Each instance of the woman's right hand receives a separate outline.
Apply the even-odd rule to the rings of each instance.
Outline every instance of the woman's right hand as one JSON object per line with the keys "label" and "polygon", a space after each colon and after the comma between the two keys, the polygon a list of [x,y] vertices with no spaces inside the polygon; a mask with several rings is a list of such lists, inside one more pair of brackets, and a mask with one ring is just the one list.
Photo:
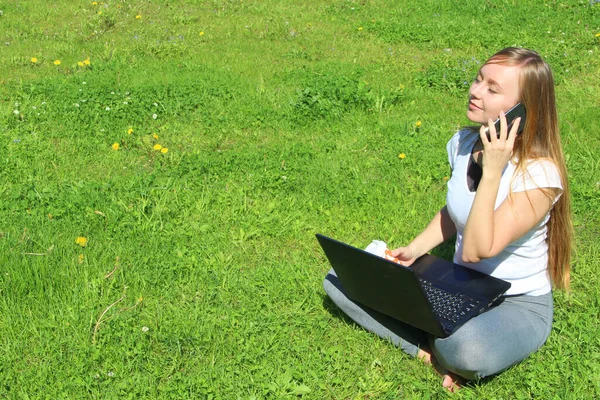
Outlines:
{"label": "woman's right hand", "polygon": [[391,251],[392,255],[400,261],[403,266],[409,266],[413,264],[418,257],[413,249],[409,246],[405,247],[400,247],[396,249]]}
{"label": "woman's right hand", "polygon": [[434,217],[423,232],[416,237],[405,247],[398,247],[390,253],[399,260],[401,264],[407,267],[411,265],[421,256],[427,253],[440,244],[452,237],[456,232],[456,227],[453,222],[448,213],[445,205]]}

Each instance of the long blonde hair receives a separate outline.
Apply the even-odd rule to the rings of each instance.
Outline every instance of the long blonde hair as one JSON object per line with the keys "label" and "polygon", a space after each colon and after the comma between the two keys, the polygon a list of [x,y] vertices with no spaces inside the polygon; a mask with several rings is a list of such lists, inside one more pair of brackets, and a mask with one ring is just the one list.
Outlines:
{"label": "long blonde hair", "polygon": [[[519,66],[520,101],[526,108],[526,121],[523,132],[516,139],[514,149],[514,156],[517,162],[516,173],[526,173],[527,163],[534,159],[549,159],[555,164],[559,172],[563,189],[562,194],[551,210],[547,225],[548,261],[548,270],[554,286],[559,289],[568,290],[570,281],[570,263],[573,235],[570,199],[565,159],[560,139],[553,78],[550,68],[537,52],[527,49],[510,47],[502,50],[492,56],[485,64],[497,64],[509,66]],[[552,202],[557,193],[551,189],[542,189]]]}

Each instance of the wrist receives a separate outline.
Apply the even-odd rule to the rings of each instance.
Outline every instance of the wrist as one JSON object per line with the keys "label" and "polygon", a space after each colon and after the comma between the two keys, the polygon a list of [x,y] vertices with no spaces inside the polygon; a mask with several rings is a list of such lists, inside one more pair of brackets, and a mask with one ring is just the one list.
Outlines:
{"label": "wrist", "polygon": [[417,244],[418,243],[412,242],[406,247],[408,247],[414,259],[418,258],[424,254],[425,254],[425,251],[423,251],[422,247]]}
{"label": "wrist", "polygon": [[503,169],[500,169],[502,170],[487,168],[489,169],[483,168],[481,181],[482,180],[493,181],[500,181],[500,180],[502,176]]}

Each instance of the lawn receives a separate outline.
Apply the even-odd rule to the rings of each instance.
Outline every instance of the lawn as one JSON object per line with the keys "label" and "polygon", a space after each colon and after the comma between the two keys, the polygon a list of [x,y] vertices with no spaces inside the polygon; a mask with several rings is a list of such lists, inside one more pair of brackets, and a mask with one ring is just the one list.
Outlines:
{"label": "lawn", "polygon": [[[467,90],[481,63],[498,49],[513,45],[536,49],[549,62],[555,75],[561,133],[567,158],[576,232],[570,293],[555,292],[554,330],[543,349],[499,376],[464,388],[454,397],[467,399],[600,398],[600,284],[597,278],[600,226],[600,1],[504,1],[280,0],[97,1],[0,1],[0,335],[0,397],[17,398],[386,399],[448,397],[433,370],[363,330],[340,314],[320,286],[329,266],[313,234],[319,232],[361,247],[378,238],[396,247],[409,242],[444,203],[449,170],[444,145],[457,128],[468,123],[465,116]],[[451,248],[443,246],[434,253],[451,258]]]}

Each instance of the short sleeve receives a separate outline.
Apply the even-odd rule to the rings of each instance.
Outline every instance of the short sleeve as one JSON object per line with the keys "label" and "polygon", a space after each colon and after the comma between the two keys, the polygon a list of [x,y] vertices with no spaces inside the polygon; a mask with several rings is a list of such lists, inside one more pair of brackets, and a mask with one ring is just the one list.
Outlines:
{"label": "short sleeve", "polygon": [[446,149],[447,151],[449,164],[451,169],[454,170],[454,166],[458,155],[459,147],[460,137],[461,131],[455,133],[451,139],[447,142]]}
{"label": "short sleeve", "polygon": [[541,188],[554,188],[563,189],[559,171],[555,164],[549,160],[534,160],[529,162],[526,171],[523,173],[519,173],[512,182],[512,192],[519,192]]}

